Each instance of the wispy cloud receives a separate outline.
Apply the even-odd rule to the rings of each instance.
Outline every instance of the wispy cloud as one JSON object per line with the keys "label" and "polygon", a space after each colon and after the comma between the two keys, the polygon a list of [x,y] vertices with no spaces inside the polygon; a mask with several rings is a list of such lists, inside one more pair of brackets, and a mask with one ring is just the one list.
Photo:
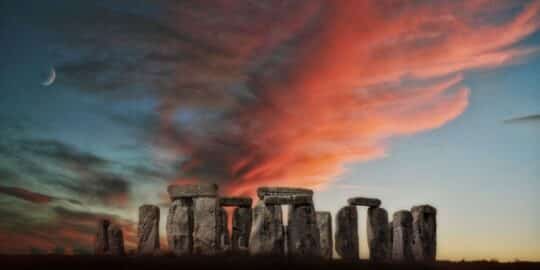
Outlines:
{"label": "wispy cloud", "polygon": [[529,115],[513,118],[504,120],[503,122],[507,124],[527,123],[539,123],[540,121],[540,114],[531,114],[533,115]]}

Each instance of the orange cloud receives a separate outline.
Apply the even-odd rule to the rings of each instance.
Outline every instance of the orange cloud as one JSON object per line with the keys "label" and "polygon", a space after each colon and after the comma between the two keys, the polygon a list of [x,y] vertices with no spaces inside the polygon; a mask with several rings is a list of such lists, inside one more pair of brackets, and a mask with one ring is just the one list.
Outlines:
{"label": "orange cloud", "polygon": [[[221,89],[243,85],[245,97],[227,96],[227,106],[200,102],[200,107],[219,116],[217,121],[196,119],[188,124],[175,122],[174,115],[185,103],[167,104],[168,110],[161,112],[162,136],[168,149],[175,149],[187,159],[181,168],[179,178],[219,182],[227,194],[251,194],[259,185],[284,185],[320,188],[341,173],[345,163],[381,157],[387,150],[386,140],[394,136],[415,133],[440,127],[462,114],[467,109],[470,90],[462,84],[463,74],[469,70],[501,67],[533,53],[538,49],[518,46],[519,42],[540,28],[540,1],[534,1],[524,6],[510,1],[449,1],[438,4],[392,1],[312,1],[310,9],[295,7],[302,12],[301,20],[287,20],[291,13],[280,13],[267,6],[260,13],[280,14],[285,21],[292,23],[291,29],[281,21],[276,27],[284,33],[277,38],[270,33],[259,31],[260,21],[233,4],[211,24],[220,34],[216,37],[195,30],[208,29],[210,25],[184,25],[185,30],[217,46],[224,45],[237,61],[229,68],[236,73]],[[250,24],[238,25],[233,10],[242,13],[241,23],[249,20]],[[513,16],[501,16],[516,8],[521,11]],[[236,27],[243,30],[231,35],[227,30]],[[190,102],[188,107],[197,107],[197,102]],[[178,78],[179,88],[185,80]]]}

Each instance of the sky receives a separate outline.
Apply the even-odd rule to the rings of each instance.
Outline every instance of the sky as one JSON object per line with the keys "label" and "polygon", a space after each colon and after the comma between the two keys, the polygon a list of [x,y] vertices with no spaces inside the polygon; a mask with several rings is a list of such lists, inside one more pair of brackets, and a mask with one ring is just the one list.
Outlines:
{"label": "sky", "polygon": [[[438,208],[438,259],[461,260],[495,259],[500,261],[527,260],[540,261],[540,165],[540,30],[540,1],[478,0],[464,1],[231,1],[152,1],[148,0],[86,1],[53,0],[49,1],[0,1],[0,202],[0,254],[62,252],[71,254],[90,253],[98,219],[107,218],[123,227],[127,248],[135,248],[137,208],[145,202],[161,206],[161,220],[165,221],[169,200],[165,190],[168,184],[218,182],[221,194],[252,196],[258,186],[295,186],[315,189],[315,208],[335,213],[352,196],[379,197],[390,214],[426,202]],[[368,257],[365,228],[365,209],[359,208],[361,257]],[[166,247],[164,225],[161,221],[161,246]],[[56,76],[51,85],[44,85],[54,69]]]}

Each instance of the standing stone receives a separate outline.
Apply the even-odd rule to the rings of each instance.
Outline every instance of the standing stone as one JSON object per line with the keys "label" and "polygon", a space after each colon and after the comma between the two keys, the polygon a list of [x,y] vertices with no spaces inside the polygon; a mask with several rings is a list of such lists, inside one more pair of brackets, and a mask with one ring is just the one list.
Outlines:
{"label": "standing stone", "polygon": [[121,256],[125,255],[124,243],[123,234],[122,230],[117,226],[115,225],[110,225],[107,230],[108,241],[109,249],[108,254],[112,255]]}
{"label": "standing stone", "polygon": [[159,207],[152,205],[144,205],[139,208],[138,240],[138,253],[144,255],[152,255],[159,251],[160,246],[159,239]]}
{"label": "standing stone", "polygon": [[393,216],[393,233],[392,260],[395,261],[407,262],[412,260],[413,256],[411,247],[412,233],[412,217],[410,212],[405,210],[397,211]]}
{"label": "standing stone", "polygon": [[197,255],[214,255],[217,253],[219,246],[218,241],[220,229],[219,227],[220,223],[219,219],[220,215],[219,211],[217,198],[213,197],[197,197],[193,199],[193,216],[194,220],[193,239],[193,253]]}
{"label": "standing stone", "polygon": [[251,230],[252,222],[252,212],[251,208],[245,207],[239,207],[234,210],[232,222],[232,234],[231,238],[232,246],[232,251],[239,253],[247,253],[249,246],[249,239]]}
{"label": "standing stone", "polygon": [[231,250],[231,241],[228,228],[228,215],[226,211],[223,207],[219,207],[221,208],[218,208],[218,217],[219,225],[218,230],[219,228],[218,237],[219,251],[225,253]]}
{"label": "standing stone", "polygon": [[167,237],[169,249],[177,256],[192,254],[193,242],[192,234],[193,232],[193,221],[192,198],[181,198],[173,201],[169,209],[166,226]]}
{"label": "standing stone", "polygon": [[280,205],[265,205],[261,199],[256,205],[253,211],[252,229],[250,233],[249,246],[249,251],[250,255],[276,256],[283,255],[284,249],[284,230],[282,218],[282,210]]}
{"label": "standing stone", "polygon": [[388,225],[388,229],[389,235],[388,242],[389,252],[388,259],[391,260],[392,258],[393,240],[393,223],[391,220]]}
{"label": "standing stone", "polygon": [[411,209],[412,217],[412,229],[413,233],[412,242],[412,249],[414,258],[416,261],[427,262],[431,262],[435,261],[436,255],[436,210],[434,207],[427,205],[422,205],[420,206],[416,206]]}
{"label": "standing stone", "polygon": [[336,218],[335,248],[337,253],[342,259],[347,260],[359,260],[359,249],[358,226],[358,218],[357,211],[355,206],[345,206],[338,211]]}
{"label": "standing stone", "polygon": [[95,241],[94,246],[94,254],[97,255],[104,255],[108,252],[109,248],[108,239],[108,228],[110,224],[111,223],[107,220],[99,220],[98,223],[98,229],[97,229]]}
{"label": "standing stone", "polygon": [[318,257],[321,255],[320,244],[320,234],[317,222],[316,212],[312,203],[308,204],[301,204],[289,205],[288,210],[287,241],[287,248],[288,254],[294,257]]}
{"label": "standing stone", "polygon": [[332,259],[333,244],[332,227],[332,223],[331,216],[330,212],[316,212],[317,219],[317,223],[320,235],[320,243],[321,257],[328,260]]}
{"label": "standing stone", "polygon": [[388,261],[391,253],[390,251],[389,240],[390,234],[388,226],[388,215],[386,210],[382,208],[376,207],[371,207],[368,209],[367,224],[367,230],[368,244],[370,251],[370,260],[378,262]]}

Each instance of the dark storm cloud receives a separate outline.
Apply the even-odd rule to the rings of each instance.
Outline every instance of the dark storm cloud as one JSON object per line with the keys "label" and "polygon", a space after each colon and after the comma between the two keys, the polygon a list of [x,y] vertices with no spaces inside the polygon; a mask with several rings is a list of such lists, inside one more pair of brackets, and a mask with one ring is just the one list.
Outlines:
{"label": "dark storm cloud", "polygon": [[39,204],[46,204],[50,203],[54,201],[65,201],[73,204],[82,205],[80,201],[73,199],[69,199],[57,197],[52,196],[28,190],[23,188],[17,187],[4,186],[0,186],[0,193],[12,196],[32,203]]}
{"label": "dark storm cloud", "polygon": [[504,119],[504,123],[508,124],[527,123],[532,123],[530,124],[539,123],[540,121],[540,114],[531,114],[533,115],[529,115],[520,117],[518,117],[505,120]]}
{"label": "dark storm cloud", "polygon": [[97,166],[104,166],[111,162],[92,154],[79,151],[75,147],[56,140],[51,140],[34,139],[30,140],[21,140],[18,145],[20,150],[30,152],[35,155],[38,155],[59,162],[66,164],[71,164],[80,165],[88,167]]}

